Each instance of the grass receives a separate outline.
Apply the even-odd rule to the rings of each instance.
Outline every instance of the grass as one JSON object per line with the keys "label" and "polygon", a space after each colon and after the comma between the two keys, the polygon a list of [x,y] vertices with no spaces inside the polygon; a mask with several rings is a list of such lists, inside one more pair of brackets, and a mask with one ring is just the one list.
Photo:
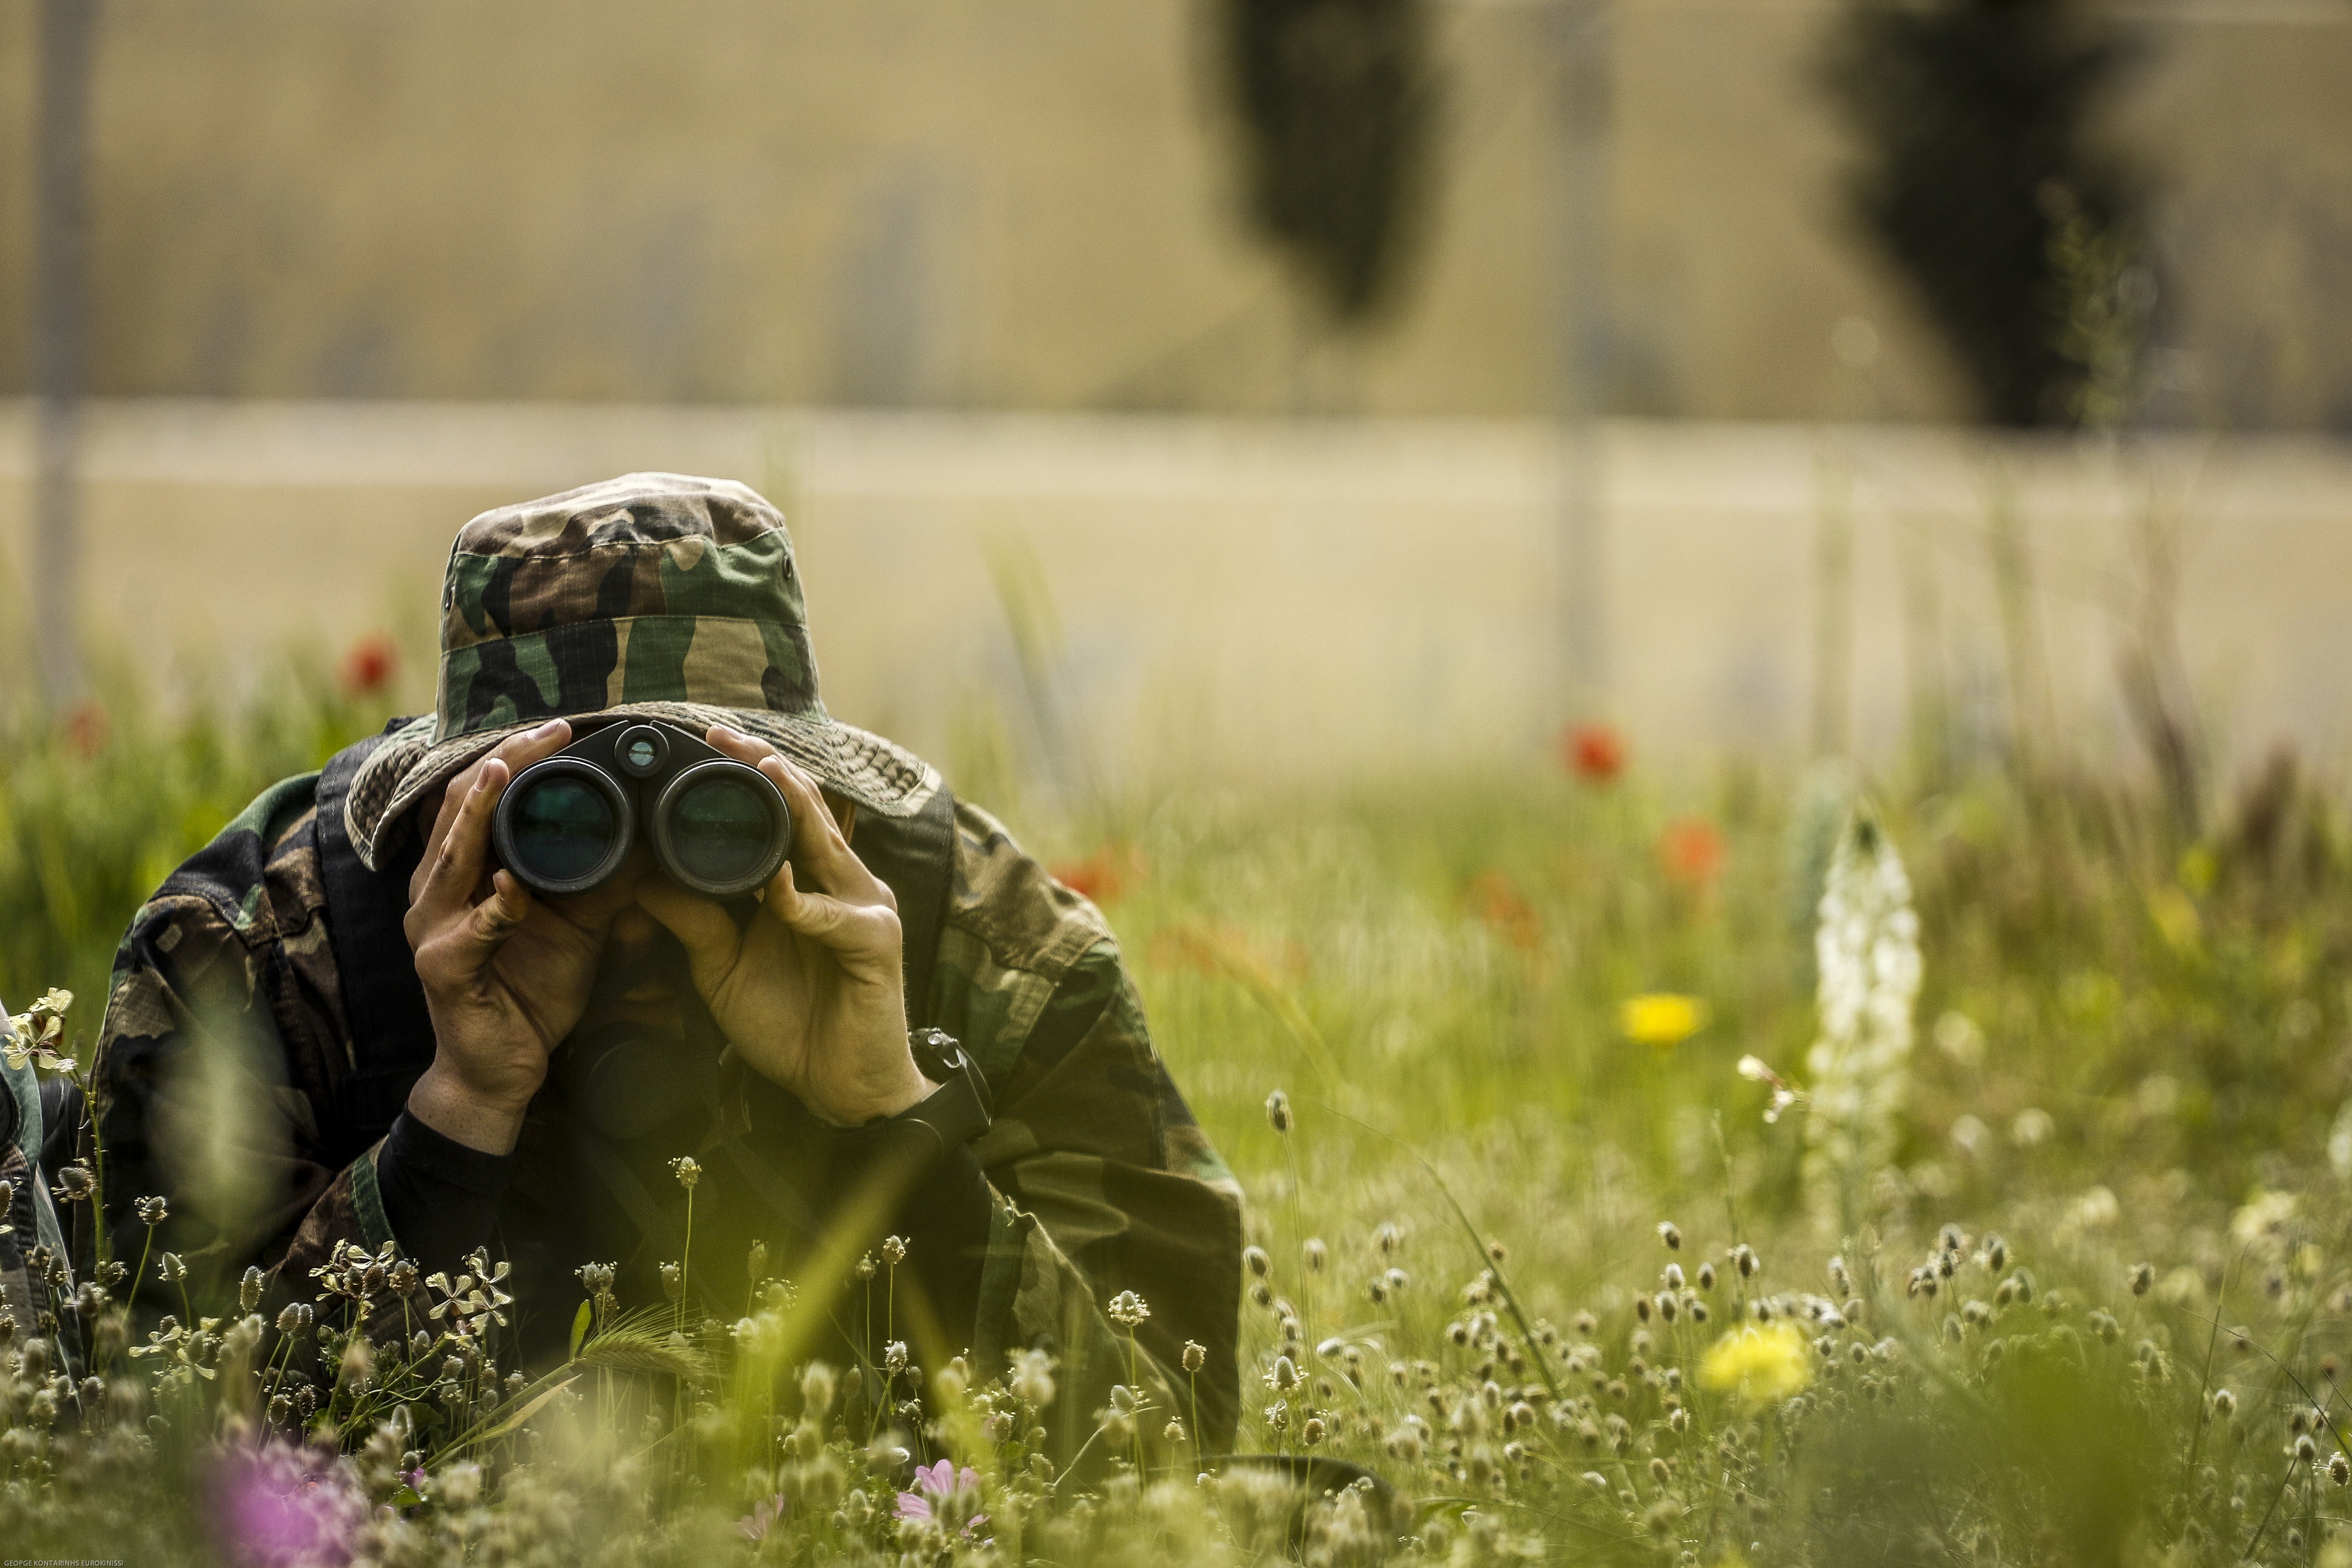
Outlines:
{"label": "grass", "polygon": [[0,718],[0,998],[20,1004],[52,985],[68,988],[95,1005],[105,996],[114,949],[133,912],[175,866],[276,779],[317,768],[340,747],[380,728],[393,712],[381,683],[297,665],[246,701],[202,695],[177,722],[160,717],[127,683],[55,720],[31,708]]}
{"label": "grass", "polygon": [[[919,1431],[882,1411],[866,1372],[806,1363],[812,1279],[751,1301],[740,1323],[673,1325],[666,1303],[620,1302],[586,1318],[575,1362],[533,1383],[499,1369],[495,1325],[354,1350],[327,1301],[311,1326],[222,1321],[59,1395],[20,1324],[0,1400],[0,1537],[37,1553],[202,1561],[223,1542],[222,1498],[295,1498],[373,1561],[1000,1561],[1369,1563],[1391,1547],[1455,1562],[2352,1563],[2340,1361],[2348,1352],[2352,855],[2334,798],[2274,769],[2187,841],[2155,799],[2096,773],[1883,781],[1872,803],[1909,877],[1924,970],[1890,1160],[1853,1175],[1850,1223],[1807,1180],[1811,1104],[1768,1123],[1770,1087],[1737,1071],[1750,1054],[1803,1087],[1818,1033],[1813,912],[1849,804],[1837,778],[1732,767],[1665,810],[1661,779],[1540,772],[1276,800],[1186,795],[1019,829],[1108,907],[1177,1077],[1251,1196],[1244,1449],[1361,1464],[1395,1487],[1313,1503],[1265,1465],[1206,1480],[1158,1410],[1079,1413],[1130,1460],[1063,1475],[1045,1453],[1055,1368],[935,1368]],[[0,777],[0,979],[18,999],[59,981],[94,996],[117,930],[143,889],[276,772],[309,765],[378,716],[318,681],[178,728],[119,717],[102,747],[20,727]],[[1648,992],[1697,998],[1706,1026],[1668,1045],[1625,1039],[1623,1002]],[[251,1368],[318,1366],[309,1406],[278,1409]],[[916,1520],[896,1518],[910,1458],[953,1458]],[[336,1444],[286,1442],[323,1422]]]}

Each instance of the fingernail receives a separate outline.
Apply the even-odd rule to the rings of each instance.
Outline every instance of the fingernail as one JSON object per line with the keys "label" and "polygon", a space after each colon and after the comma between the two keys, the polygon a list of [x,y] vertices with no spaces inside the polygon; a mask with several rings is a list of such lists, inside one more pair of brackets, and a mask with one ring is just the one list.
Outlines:
{"label": "fingernail", "polygon": [[533,738],[550,737],[565,722],[559,717],[543,723],[531,732]]}

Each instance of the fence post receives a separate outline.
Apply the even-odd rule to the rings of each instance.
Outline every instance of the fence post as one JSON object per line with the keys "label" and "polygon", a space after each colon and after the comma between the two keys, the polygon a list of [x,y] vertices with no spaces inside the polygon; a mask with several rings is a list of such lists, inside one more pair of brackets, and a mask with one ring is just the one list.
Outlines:
{"label": "fence post", "polygon": [[1559,130],[1558,341],[1560,423],[1558,519],[1559,637],[1555,648],[1560,672],[1549,706],[1555,721],[1599,717],[1608,698],[1604,455],[1598,423],[1605,405],[1610,333],[1609,236],[1613,34],[1611,0],[1558,0],[1548,19],[1556,36]]}
{"label": "fence post", "polygon": [[81,674],[78,629],[80,402],[87,389],[89,277],[89,99],[98,0],[41,0],[38,15],[35,267],[31,340],[36,446],[29,590],[43,695],[53,711],[70,705],[81,693]]}

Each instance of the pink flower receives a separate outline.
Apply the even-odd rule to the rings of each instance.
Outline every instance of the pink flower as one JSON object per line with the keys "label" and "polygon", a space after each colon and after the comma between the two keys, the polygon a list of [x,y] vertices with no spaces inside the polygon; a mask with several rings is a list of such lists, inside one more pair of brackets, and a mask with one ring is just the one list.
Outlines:
{"label": "pink flower", "polygon": [[224,1457],[215,1473],[212,1516],[225,1558],[243,1568],[338,1568],[352,1558],[356,1539],[368,1517],[368,1505],[343,1462],[332,1458],[273,1441],[256,1448],[236,1450]]}
{"label": "pink flower", "polygon": [[[898,1494],[897,1519],[933,1520],[950,1525],[977,1501],[980,1480],[979,1473],[967,1466],[959,1471],[950,1459],[943,1458],[931,1467],[917,1467],[914,1479],[918,1490]],[[985,1514],[975,1514],[961,1521],[966,1534],[987,1521]]]}
{"label": "pink flower", "polygon": [[772,1498],[759,1500],[751,1514],[738,1521],[737,1532],[748,1541],[757,1542],[765,1539],[772,1528],[789,1514],[791,1503],[781,1492]]}

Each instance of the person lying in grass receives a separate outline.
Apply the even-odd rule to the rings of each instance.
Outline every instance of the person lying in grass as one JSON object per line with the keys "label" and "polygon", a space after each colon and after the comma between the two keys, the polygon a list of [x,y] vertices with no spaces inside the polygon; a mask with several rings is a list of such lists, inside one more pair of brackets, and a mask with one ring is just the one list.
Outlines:
{"label": "person lying in grass", "polygon": [[[433,1320],[425,1283],[483,1247],[511,1268],[498,1282],[527,1360],[561,1361],[583,1293],[723,1325],[791,1283],[825,1296],[833,1346],[901,1398],[916,1385],[898,1366],[966,1353],[983,1370],[1042,1347],[1059,1359],[1070,1409],[1106,1405],[1117,1382],[1197,1425],[1186,1440],[1215,1452],[1234,1432],[1241,1234],[1238,1189],[1158,1058],[1104,920],[916,756],[829,716],[819,700],[800,579],[782,516],[739,483],[643,473],[483,514],[460,531],[446,569],[437,707],[271,789],[167,880],[136,916],[120,952],[76,1153],[102,1186],[102,1205],[79,1205],[74,1250],[84,1279],[145,1197],[171,1200],[152,1243],[226,1296],[257,1265],[275,1298],[307,1301],[349,1247],[416,1265],[369,1272],[368,1332],[407,1339]],[[732,780],[698,808],[656,800],[654,789],[696,758]],[[561,784],[533,765],[595,750],[603,760]]]}

